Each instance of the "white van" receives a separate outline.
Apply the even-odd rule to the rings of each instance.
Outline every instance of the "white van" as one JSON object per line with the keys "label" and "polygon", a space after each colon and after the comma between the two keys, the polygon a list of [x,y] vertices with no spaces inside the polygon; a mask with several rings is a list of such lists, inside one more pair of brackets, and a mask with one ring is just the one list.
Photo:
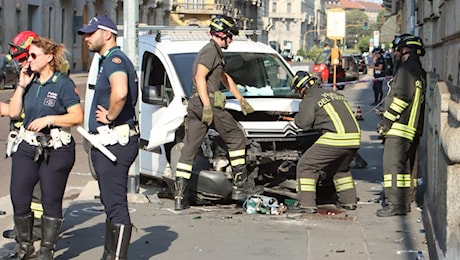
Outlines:
{"label": "white van", "polygon": [[[291,90],[289,84],[293,76],[292,70],[280,55],[268,45],[250,40],[245,36],[237,36],[224,53],[227,72],[232,76],[246,100],[253,106],[255,112],[246,116],[242,114],[239,103],[222,85],[222,90],[227,96],[226,108],[238,122],[247,139],[247,163],[257,181],[278,183],[284,182],[289,194],[295,196],[295,183],[284,181],[288,179],[295,179],[295,166],[299,157],[318,137],[317,132],[305,132],[295,126],[292,120],[299,108],[300,99]],[[139,78],[140,88],[138,105],[139,109],[140,142],[139,165],[139,174],[174,181],[173,170],[180,154],[181,142],[184,136],[184,119],[186,115],[187,101],[193,90],[192,65],[198,51],[211,40],[207,29],[189,27],[175,28],[160,27],[151,30],[152,33],[139,36]],[[211,129],[203,143],[201,153],[197,157],[193,170],[198,176],[211,175],[226,179],[230,178],[230,166],[225,145],[220,139],[217,132]],[[89,111],[93,92],[91,88],[95,81],[97,73],[97,62],[93,61],[90,71],[85,100],[85,111]],[[220,200],[231,194],[231,182],[229,180],[230,194],[212,194],[208,191],[200,198]],[[218,180],[214,180],[207,184],[213,186]],[[88,114],[85,114],[85,128],[87,121]]]}

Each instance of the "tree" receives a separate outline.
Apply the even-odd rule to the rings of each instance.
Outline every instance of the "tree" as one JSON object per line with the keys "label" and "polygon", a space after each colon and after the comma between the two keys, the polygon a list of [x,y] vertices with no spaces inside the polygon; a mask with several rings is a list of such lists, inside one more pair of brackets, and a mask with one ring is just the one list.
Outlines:
{"label": "tree", "polygon": [[[364,22],[368,22],[369,26],[369,19],[367,15],[363,11],[357,10],[350,10],[346,12],[346,32],[345,43],[348,48],[355,48],[355,46],[358,42],[363,36],[367,36],[372,34],[372,30],[366,30],[363,28]],[[372,27],[368,28],[371,29]]]}
{"label": "tree", "polygon": [[360,38],[358,42],[357,43],[356,48],[362,53],[369,51],[370,42],[371,36],[365,36],[361,38]]}

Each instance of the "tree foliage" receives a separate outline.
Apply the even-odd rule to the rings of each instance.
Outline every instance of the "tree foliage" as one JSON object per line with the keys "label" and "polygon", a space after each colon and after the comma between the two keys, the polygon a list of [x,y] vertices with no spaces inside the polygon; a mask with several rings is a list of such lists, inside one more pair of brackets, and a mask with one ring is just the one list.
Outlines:
{"label": "tree foliage", "polygon": [[[372,25],[369,21],[368,17],[363,11],[359,10],[350,10],[346,12],[346,35],[345,42],[348,48],[354,48],[357,43],[365,36],[369,36],[373,33]],[[363,29],[364,22],[368,22],[369,26],[368,30]]]}

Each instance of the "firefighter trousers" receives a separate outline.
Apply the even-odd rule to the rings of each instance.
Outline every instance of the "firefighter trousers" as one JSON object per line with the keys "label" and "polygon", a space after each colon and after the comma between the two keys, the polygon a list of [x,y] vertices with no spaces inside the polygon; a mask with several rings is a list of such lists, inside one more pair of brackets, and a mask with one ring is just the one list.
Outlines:
{"label": "firefighter trousers", "polygon": [[[195,158],[206,134],[209,128],[206,124],[201,121],[203,109],[200,98],[198,97],[192,97],[189,101],[187,118],[186,121],[186,132],[184,140],[184,146],[181,151],[178,165],[186,165],[190,173]],[[221,138],[226,144],[230,153],[237,151],[241,151],[242,157],[245,154],[246,140],[242,131],[238,126],[238,124],[229,112],[219,108],[212,107],[213,113],[213,121],[212,126],[219,134]],[[180,176],[190,180],[190,174]],[[239,163],[232,163],[232,167],[238,166]],[[240,164],[244,165],[244,159],[243,157]],[[233,157],[231,153],[229,157]]]}
{"label": "firefighter trousers", "polygon": [[358,150],[357,148],[348,148],[328,146],[319,144],[313,144],[302,156],[298,162],[296,175],[297,183],[297,191],[298,199],[302,207],[316,207],[316,187],[319,180],[323,180],[327,178],[333,179],[337,194],[339,204],[357,204],[356,190],[354,185],[354,181],[350,172],[349,164]]}
{"label": "firefighter trousers", "polygon": [[411,190],[415,189],[417,182],[416,171],[412,171],[415,162],[418,141],[414,143],[407,139],[398,137],[389,137],[385,139],[383,159],[383,172],[384,184],[385,202],[388,204],[392,204],[398,206],[409,206],[412,200]]}

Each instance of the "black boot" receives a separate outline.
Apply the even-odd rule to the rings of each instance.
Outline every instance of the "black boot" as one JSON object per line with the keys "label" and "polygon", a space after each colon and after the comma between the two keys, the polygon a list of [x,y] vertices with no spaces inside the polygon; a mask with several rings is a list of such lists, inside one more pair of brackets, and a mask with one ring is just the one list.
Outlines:
{"label": "black boot", "polygon": [[401,205],[387,204],[386,206],[382,208],[377,210],[377,216],[382,217],[387,217],[401,215],[405,215],[407,214],[407,210],[406,207]]}
{"label": "black boot", "polygon": [[175,208],[173,208],[177,211],[183,210],[189,207],[188,198],[188,180],[182,177],[177,177],[175,183],[175,193],[174,191]]}
{"label": "black boot", "polygon": [[108,242],[108,253],[104,253],[102,260],[126,260],[127,258],[130,241],[132,229],[132,225],[116,224],[110,223],[109,228],[110,235],[105,238],[110,240]]}
{"label": "black boot", "polygon": [[109,253],[111,242],[111,224],[109,219],[107,217],[106,221],[105,230],[105,238],[104,251],[102,259],[106,259]]}
{"label": "black boot", "polygon": [[264,190],[263,186],[256,186],[253,179],[248,178],[247,170],[245,166],[238,166],[233,169],[233,184],[232,199],[238,201],[242,201],[246,199],[250,195],[258,194],[262,194]]}
{"label": "black boot", "polygon": [[29,214],[29,215],[21,217],[14,217],[14,221],[17,238],[16,237],[19,247],[17,253],[17,259],[28,259],[33,255],[34,251],[32,236],[33,230],[33,226],[34,218],[33,213]]}
{"label": "black boot", "polygon": [[55,244],[57,240],[63,223],[63,219],[58,218],[48,217],[43,215],[41,219],[42,221],[41,237],[40,250],[37,256],[37,259],[42,260],[53,260]]}

